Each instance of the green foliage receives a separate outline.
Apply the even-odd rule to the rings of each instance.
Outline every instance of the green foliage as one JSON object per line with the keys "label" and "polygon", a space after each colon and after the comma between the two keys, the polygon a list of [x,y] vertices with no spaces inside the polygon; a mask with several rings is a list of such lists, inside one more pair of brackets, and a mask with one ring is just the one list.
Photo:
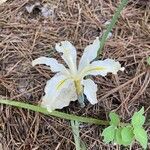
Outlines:
{"label": "green foliage", "polygon": [[84,117],[75,115],[62,112],[58,111],[54,111],[50,112],[45,108],[43,107],[30,104],[22,102],[20,102],[12,100],[6,100],[0,99],[0,104],[3,104],[16,107],[19,108],[27,109],[28,110],[41,113],[47,115],[57,117],[68,120],[74,120],[80,122],[82,122],[90,124],[105,125],[109,125],[109,122],[104,120],[97,119],[89,117]]}
{"label": "green foliage", "polygon": [[119,125],[120,121],[120,120],[119,116],[115,113],[114,112],[110,112],[109,117],[111,121],[110,120],[110,125],[116,126]]}
{"label": "green foliage", "polygon": [[143,116],[144,112],[144,109],[143,106],[139,112],[135,112],[133,116],[132,117],[131,124],[132,122],[133,127],[142,127],[143,123],[144,125],[145,120],[145,116]]}
{"label": "green foliage", "polygon": [[130,145],[132,142],[134,138],[134,135],[132,126],[128,125],[128,126],[123,127],[121,134],[123,142],[122,144],[125,146]]}
{"label": "green foliage", "polygon": [[80,138],[79,131],[80,133],[79,126],[79,122],[77,121],[71,121],[71,125],[74,138],[76,150],[86,150],[86,147],[84,143]]}
{"label": "green foliage", "polygon": [[136,127],[135,129],[134,127],[134,132],[135,138],[141,145],[145,150],[147,148],[148,138],[146,131],[141,127]]}
{"label": "green foliage", "polygon": [[131,144],[133,140],[134,136],[132,127],[131,126],[128,126],[124,127],[118,127],[116,130],[115,138],[114,142],[120,145],[127,146]]}
{"label": "green foliage", "polygon": [[121,128],[117,128],[116,131],[115,138],[114,142],[120,145],[122,145],[123,142],[121,132],[122,132],[122,128],[120,127]]}
{"label": "green foliage", "polygon": [[104,135],[104,142],[108,143],[114,140],[115,134],[115,127],[114,126],[110,126],[106,128],[105,128],[102,134],[103,137]]}
{"label": "green foliage", "polygon": [[147,62],[149,66],[150,64],[150,55],[147,59]]}
{"label": "green foliage", "polygon": [[99,50],[97,54],[99,56],[101,53],[102,55],[102,50],[104,46],[107,39],[108,35],[111,31],[115,25],[118,20],[119,17],[121,12],[126,5],[127,5],[129,0],[122,0],[115,13],[111,21],[111,22],[108,26],[106,31],[103,35],[100,41],[101,42]]}
{"label": "green foliage", "polygon": [[109,143],[111,142],[114,143],[125,146],[128,146],[132,144],[135,140],[139,142],[144,149],[146,149],[148,140],[148,137],[146,132],[143,127],[145,120],[144,112],[144,108],[142,107],[140,111],[134,113],[134,114],[131,119],[131,123],[125,124],[127,123],[121,123],[120,120],[119,116],[116,113],[112,112],[109,114],[110,120],[110,126],[104,129],[102,136],[104,136],[104,142]]}

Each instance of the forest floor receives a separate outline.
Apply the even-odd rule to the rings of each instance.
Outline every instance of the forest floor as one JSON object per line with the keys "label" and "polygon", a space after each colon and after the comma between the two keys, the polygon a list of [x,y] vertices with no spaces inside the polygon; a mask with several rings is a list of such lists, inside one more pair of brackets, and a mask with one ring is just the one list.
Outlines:
{"label": "forest floor", "polygon": [[[111,20],[120,0],[56,0],[45,0],[41,1],[32,9],[28,5],[34,5],[35,1],[21,0],[9,0],[0,7],[0,97],[4,99],[7,98],[36,105],[40,103],[43,94],[46,81],[50,79],[54,74],[45,66],[41,66],[32,67],[31,62],[36,58],[43,56],[48,56],[56,58],[62,61],[59,54],[54,51],[55,44],[61,41],[67,40],[72,42],[77,49],[79,59],[85,46],[92,42],[97,36],[101,36],[106,29],[106,22]],[[85,108],[81,108],[77,102],[73,102],[67,107],[61,110],[68,113],[108,120],[108,114],[111,110],[115,110],[119,114],[123,121],[128,122],[135,111],[137,111],[143,106],[145,107],[146,123],[145,128],[149,134],[150,132],[150,68],[146,62],[147,57],[150,56],[150,9],[148,4],[149,0],[130,0],[126,8],[122,11],[121,16],[116,25],[112,31],[112,36],[107,41],[102,53],[102,59],[108,58],[112,58],[120,62],[125,68],[125,72],[120,72],[116,75],[109,74],[105,77],[95,77],[94,79],[98,86],[98,104],[95,105],[87,104]],[[0,105],[0,150],[75,150],[73,136],[69,121],[53,117],[48,116],[30,111],[9,106]],[[103,127],[101,126],[81,123],[80,128],[81,139],[85,142],[89,150],[125,150],[125,148],[103,143],[101,135]],[[133,146],[133,150],[137,150],[142,149],[137,142]],[[42,12],[42,8],[48,9],[48,16]],[[149,148],[150,150],[150,141]]]}

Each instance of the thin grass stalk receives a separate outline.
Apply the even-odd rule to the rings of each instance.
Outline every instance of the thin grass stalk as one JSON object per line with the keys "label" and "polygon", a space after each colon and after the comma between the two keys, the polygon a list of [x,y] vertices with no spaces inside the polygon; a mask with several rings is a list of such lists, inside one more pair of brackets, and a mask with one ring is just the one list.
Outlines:
{"label": "thin grass stalk", "polygon": [[122,1],[116,11],[112,19],[110,24],[108,26],[106,32],[105,32],[100,40],[100,44],[101,42],[100,47],[98,51],[97,56],[98,57],[100,57],[98,56],[102,54],[102,50],[107,39],[108,35],[112,30],[112,29],[115,25],[118,20],[118,19],[120,16],[120,14],[124,7],[128,4],[128,0],[122,0]]}

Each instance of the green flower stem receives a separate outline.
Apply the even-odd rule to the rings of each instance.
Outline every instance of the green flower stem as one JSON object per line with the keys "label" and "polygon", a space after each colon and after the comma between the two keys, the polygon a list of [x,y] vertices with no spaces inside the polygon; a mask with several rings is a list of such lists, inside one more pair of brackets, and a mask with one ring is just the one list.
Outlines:
{"label": "green flower stem", "polygon": [[80,131],[79,126],[79,122],[77,121],[72,121],[71,119],[71,125],[74,138],[76,150],[81,150],[81,142],[79,133]]}
{"label": "green flower stem", "polygon": [[84,96],[82,92],[79,96],[78,94],[78,100],[80,104],[80,105],[83,109],[85,106],[84,100]]}
{"label": "green flower stem", "polygon": [[120,16],[120,13],[127,4],[128,2],[128,0],[122,0],[122,1],[116,11],[111,21],[111,22],[107,28],[106,32],[105,32],[100,40],[101,44],[100,43],[100,47],[98,51],[97,56],[101,55],[102,54],[102,50],[107,39],[108,34],[110,33],[112,29],[115,25],[115,24]]}
{"label": "green flower stem", "polygon": [[57,111],[50,112],[46,111],[48,110],[42,107],[38,106],[36,106],[34,105],[21,102],[14,101],[10,100],[4,100],[0,99],[0,104],[4,104],[14,106],[20,108],[22,108],[30,110],[37,112],[44,113],[42,114],[49,115],[57,117],[64,119],[71,120],[75,120],[79,122],[89,123],[90,124],[105,125],[109,125],[109,122],[107,121],[97,119],[86,117],[82,117],[75,115],[65,113]]}

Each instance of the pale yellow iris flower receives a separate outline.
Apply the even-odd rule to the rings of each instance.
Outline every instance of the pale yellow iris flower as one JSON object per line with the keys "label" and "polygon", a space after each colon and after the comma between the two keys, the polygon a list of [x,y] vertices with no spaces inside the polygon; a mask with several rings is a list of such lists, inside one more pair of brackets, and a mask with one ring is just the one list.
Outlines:
{"label": "pale yellow iris flower", "polygon": [[87,99],[91,104],[95,104],[98,102],[96,94],[97,90],[97,85],[90,79],[83,79],[88,75],[94,75],[94,76],[98,75],[105,76],[109,73],[118,74],[116,73],[120,70],[124,70],[123,66],[122,68],[120,64],[120,63],[110,59],[92,61],[96,58],[98,50],[100,46],[99,38],[98,37],[94,40],[93,44],[88,45],[84,50],[83,54],[79,62],[79,64],[77,67],[77,57],[76,48],[68,41],[63,41],[60,43],[56,44],[55,48],[58,52],[62,53],[62,57],[65,62],[66,62],[67,66],[66,68],[63,64],[58,63],[57,59],[52,58],[42,57],[33,60],[32,65],[34,66],[38,64],[44,64],[50,67],[51,71],[53,72],[57,72],[55,76],[48,80],[45,89],[45,94],[42,98],[42,106],[47,108],[49,112],[50,111],[68,106],[71,101],[75,101],[78,99],[80,103],[84,105],[83,98],[83,93],[86,95]]}

